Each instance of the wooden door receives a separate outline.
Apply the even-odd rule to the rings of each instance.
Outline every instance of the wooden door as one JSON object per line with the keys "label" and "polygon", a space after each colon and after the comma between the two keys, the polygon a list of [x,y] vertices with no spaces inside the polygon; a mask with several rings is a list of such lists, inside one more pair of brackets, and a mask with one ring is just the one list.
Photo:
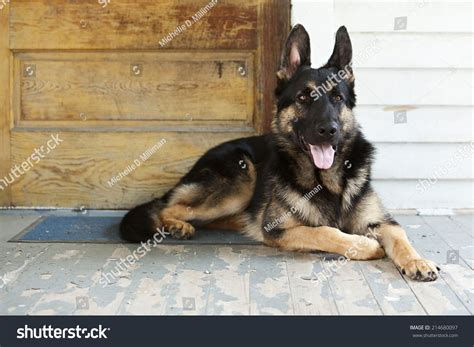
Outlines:
{"label": "wooden door", "polygon": [[0,206],[78,207],[106,209],[126,208],[160,195],[176,182],[206,149],[229,139],[261,133],[267,129],[272,115],[274,79],[279,53],[289,28],[290,0],[221,0],[217,1],[199,0],[105,0],[91,1],[55,0],[13,0],[0,10],[0,128],[2,138],[0,144]]}

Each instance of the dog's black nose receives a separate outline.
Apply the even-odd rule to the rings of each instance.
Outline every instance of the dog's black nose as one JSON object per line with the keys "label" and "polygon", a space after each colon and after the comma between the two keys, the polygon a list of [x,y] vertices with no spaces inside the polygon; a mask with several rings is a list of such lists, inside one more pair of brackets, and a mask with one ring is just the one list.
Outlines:
{"label": "dog's black nose", "polygon": [[322,140],[328,140],[334,137],[339,131],[339,127],[336,122],[332,122],[321,126],[319,126],[317,130],[318,137]]}

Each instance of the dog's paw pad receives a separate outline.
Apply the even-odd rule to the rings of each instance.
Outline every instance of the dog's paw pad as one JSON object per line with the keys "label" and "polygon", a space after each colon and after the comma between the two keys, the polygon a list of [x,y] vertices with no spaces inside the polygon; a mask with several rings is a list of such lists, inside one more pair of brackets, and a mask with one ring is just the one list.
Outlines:
{"label": "dog's paw pad", "polygon": [[195,232],[195,228],[190,224],[186,222],[183,222],[180,221],[176,222],[171,225],[166,226],[167,229],[171,236],[176,239],[188,239],[194,236]]}
{"label": "dog's paw pad", "polygon": [[402,273],[408,277],[413,280],[419,281],[423,281],[427,282],[430,281],[434,281],[438,278],[438,274],[439,268],[435,263],[429,260],[420,258],[418,259],[413,259],[402,265],[401,268]]}

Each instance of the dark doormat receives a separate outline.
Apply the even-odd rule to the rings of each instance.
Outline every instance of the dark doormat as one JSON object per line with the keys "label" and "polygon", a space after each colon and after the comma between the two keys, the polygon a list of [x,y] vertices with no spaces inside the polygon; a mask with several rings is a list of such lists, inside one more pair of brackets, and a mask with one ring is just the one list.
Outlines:
{"label": "dark doormat", "polygon": [[[127,243],[119,237],[119,224],[122,217],[112,216],[44,216],[10,240],[10,242],[60,243]],[[170,237],[163,238],[163,244],[219,244],[228,245],[233,244],[252,245],[261,244],[234,231],[216,230],[207,230],[197,230],[195,237],[189,240],[176,240]]]}

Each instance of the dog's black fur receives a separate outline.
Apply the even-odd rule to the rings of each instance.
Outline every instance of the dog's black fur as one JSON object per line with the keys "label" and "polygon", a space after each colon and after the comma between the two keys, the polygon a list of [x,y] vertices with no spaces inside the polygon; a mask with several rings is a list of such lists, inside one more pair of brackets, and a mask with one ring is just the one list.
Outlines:
{"label": "dog's black fur", "polygon": [[[352,47],[348,32],[343,26],[337,32],[334,50],[327,64],[318,69],[311,68],[310,40],[306,31],[300,24],[292,29],[283,51],[278,73],[277,110],[270,134],[229,141],[206,152],[175,187],[162,197],[133,209],[124,217],[120,228],[121,236],[126,240],[137,242],[148,240],[159,227],[165,227],[174,238],[188,238],[194,235],[194,226],[215,222],[232,223],[235,228],[268,245],[290,250],[309,251],[318,249],[337,252],[354,259],[374,259],[385,255],[381,245],[400,268],[413,279],[434,280],[437,276],[436,266],[431,262],[420,258],[410,246],[402,229],[385,211],[371,184],[371,166],[375,149],[365,138],[352,112],[356,104],[355,81],[351,65]],[[365,247],[357,252],[347,253],[357,238],[365,242]]]}

